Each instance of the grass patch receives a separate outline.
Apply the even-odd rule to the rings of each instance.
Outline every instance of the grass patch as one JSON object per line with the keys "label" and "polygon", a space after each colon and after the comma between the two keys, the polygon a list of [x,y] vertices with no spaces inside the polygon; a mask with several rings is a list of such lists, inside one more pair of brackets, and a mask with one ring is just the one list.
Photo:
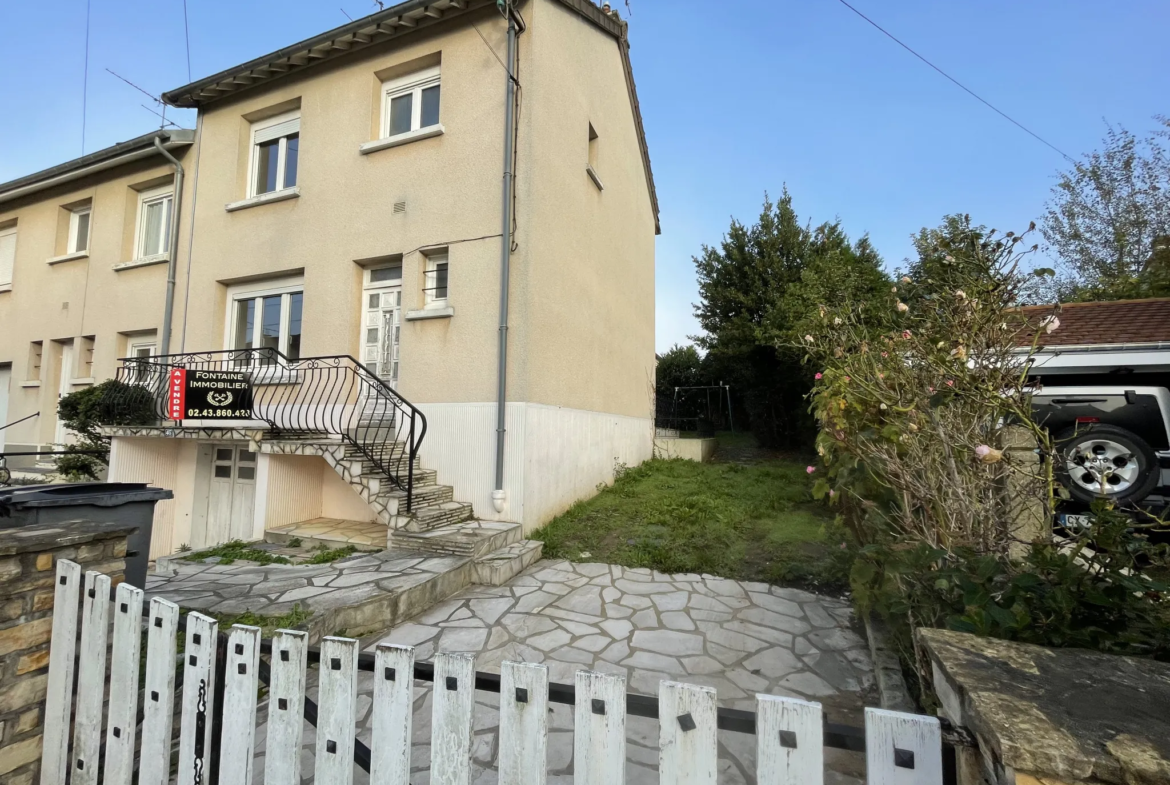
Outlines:
{"label": "grass patch", "polygon": [[840,547],[844,539],[829,510],[810,496],[811,482],[802,463],[792,460],[769,461],[753,465],[696,463],[691,461],[654,459],[620,474],[615,483],[590,500],[580,502],[530,536],[545,543],[544,556],[579,561],[600,561],[673,573],[707,573],[735,579],[761,581],[836,591],[846,588],[851,552]]}
{"label": "grass patch", "polygon": [[353,554],[359,551],[355,545],[347,545],[336,548],[330,549],[320,546],[313,556],[301,563],[313,565],[329,563]]}
{"label": "grass patch", "polygon": [[239,614],[212,614],[219,623],[220,632],[227,632],[232,625],[239,624],[259,627],[262,631],[262,637],[270,638],[273,632],[279,629],[294,629],[299,625],[311,618],[312,612],[304,608],[299,604],[295,604],[293,608],[284,614],[277,616],[265,616],[249,610]]}
{"label": "grass patch", "polygon": [[199,551],[183,557],[186,561],[199,561],[211,557],[220,557],[219,564],[229,565],[238,560],[245,560],[265,564],[291,564],[290,560],[282,556],[275,556],[265,551],[253,547],[249,544],[239,540],[233,540],[203,551]]}

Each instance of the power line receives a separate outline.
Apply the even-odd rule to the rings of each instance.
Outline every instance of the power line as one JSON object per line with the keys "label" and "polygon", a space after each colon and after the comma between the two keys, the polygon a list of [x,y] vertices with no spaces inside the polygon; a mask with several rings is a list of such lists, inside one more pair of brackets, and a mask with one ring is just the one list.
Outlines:
{"label": "power line", "polygon": [[85,59],[83,73],[83,116],[81,140],[82,155],[84,155],[85,147],[87,104],[88,62],[88,57],[90,26],[90,0],[87,0],[86,9],[86,26],[84,56]]}
{"label": "power line", "polygon": [[845,0],[838,1],[888,37],[964,91],[1031,136],[1056,152],[1071,162],[1076,162],[1073,158],[983,98],[954,78],[889,32]]}
{"label": "power line", "polygon": [[190,46],[189,39],[189,32],[187,6],[186,0],[183,0],[183,10],[184,26],[188,79],[189,83],[192,79],[191,74]]}

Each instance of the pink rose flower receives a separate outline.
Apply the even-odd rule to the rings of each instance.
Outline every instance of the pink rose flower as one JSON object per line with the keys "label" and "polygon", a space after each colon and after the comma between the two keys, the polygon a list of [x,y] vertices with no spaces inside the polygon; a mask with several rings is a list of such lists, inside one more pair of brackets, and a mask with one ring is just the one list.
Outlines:
{"label": "pink rose flower", "polygon": [[947,386],[952,387],[953,387],[954,383],[953,380],[947,380],[946,382]]}
{"label": "pink rose flower", "polygon": [[816,467],[810,465],[806,467],[806,473],[811,475],[811,474],[815,473],[816,469]]}
{"label": "pink rose flower", "polygon": [[823,378],[823,374],[819,372],[817,373],[816,373],[814,378],[817,380],[821,380]]}

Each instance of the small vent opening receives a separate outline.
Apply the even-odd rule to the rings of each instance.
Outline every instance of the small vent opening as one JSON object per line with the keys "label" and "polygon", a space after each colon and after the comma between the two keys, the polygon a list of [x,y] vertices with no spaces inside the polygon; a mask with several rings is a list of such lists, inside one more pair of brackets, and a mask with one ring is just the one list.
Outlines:
{"label": "small vent opening", "polygon": [[406,201],[399,201],[394,203],[393,208],[393,214],[402,214],[406,212]]}

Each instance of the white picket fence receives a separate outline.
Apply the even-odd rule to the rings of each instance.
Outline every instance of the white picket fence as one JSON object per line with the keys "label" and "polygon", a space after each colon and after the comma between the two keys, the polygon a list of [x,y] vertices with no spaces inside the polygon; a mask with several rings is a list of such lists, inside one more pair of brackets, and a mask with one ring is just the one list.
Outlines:
{"label": "white picket fence", "polygon": [[[80,566],[61,560],[57,570],[56,601],[46,703],[41,785],[65,785],[67,770],[73,785],[97,785],[102,738],[106,751],[101,781],[108,785],[130,785],[135,759],[143,591],[122,583],[109,603],[110,578],[88,571],[82,587]],[[545,784],[550,685],[546,666],[505,661],[500,674],[499,782],[503,785]],[[658,692],[660,783],[674,785],[714,785],[717,781],[717,702],[713,688],[663,681]],[[575,677],[574,782],[580,785],[619,785],[624,781],[626,760],[626,683],[621,676],[580,670]],[[757,695],[757,781],[762,785],[820,785],[823,781],[823,731],[821,704],[777,696]],[[359,648],[356,640],[328,636],[320,646],[319,698],[314,779],[320,785],[349,785],[353,782]],[[306,633],[281,629],[272,640],[263,780],[274,785],[299,784],[308,650]],[[150,601],[140,762],[139,785],[167,785],[170,775],[179,607],[156,597]],[[414,649],[379,644],[375,657],[370,773],[371,785],[406,785],[410,782]],[[935,718],[866,708],[866,780],[872,785],[942,785],[941,727]],[[217,621],[192,611],[186,619],[177,785],[206,785],[212,738]],[[435,656],[430,781],[433,785],[468,785],[472,776],[471,751],[476,672],[473,654],[441,653]],[[218,781],[222,785],[248,785],[252,783],[261,641],[259,628],[237,625],[229,632]],[[70,723],[77,638],[78,595],[83,605],[74,717]],[[103,725],[109,617],[113,616],[108,709]]]}

